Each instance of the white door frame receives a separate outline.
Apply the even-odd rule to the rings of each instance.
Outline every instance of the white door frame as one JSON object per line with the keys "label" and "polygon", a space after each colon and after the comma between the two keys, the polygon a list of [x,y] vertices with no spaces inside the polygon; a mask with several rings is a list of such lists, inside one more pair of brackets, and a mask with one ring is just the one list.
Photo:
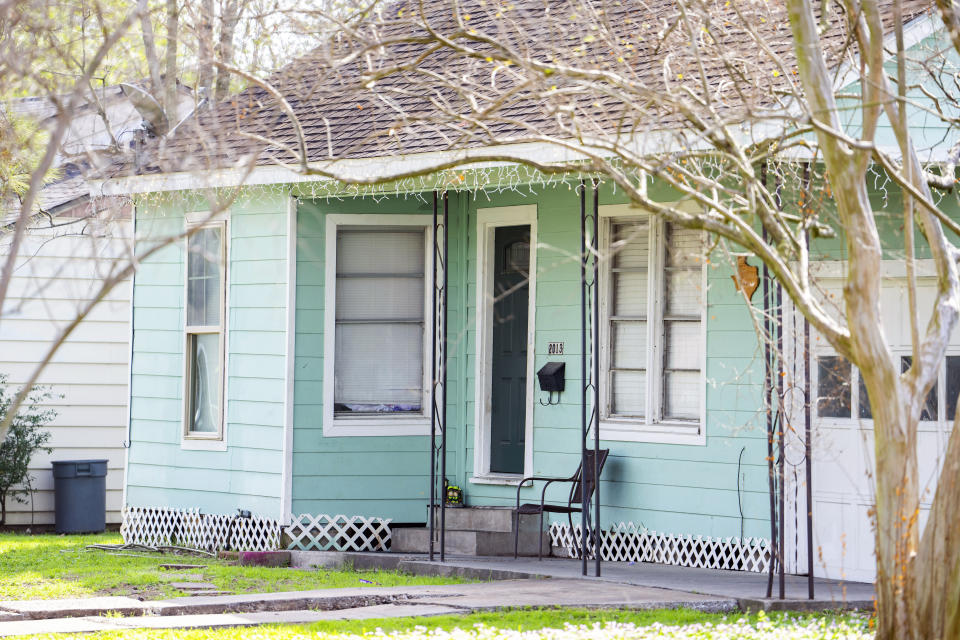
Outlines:
{"label": "white door frame", "polygon": [[475,378],[476,384],[474,434],[474,475],[471,482],[491,484],[517,484],[521,477],[515,474],[490,473],[492,375],[492,325],[493,299],[488,293],[493,284],[494,252],[494,234],[496,227],[530,225],[530,273],[528,289],[529,302],[527,344],[527,373],[524,462],[523,476],[533,475],[533,428],[535,341],[536,287],[537,205],[532,205],[477,209],[477,258],[476,315],[477,343],[475,363]]}

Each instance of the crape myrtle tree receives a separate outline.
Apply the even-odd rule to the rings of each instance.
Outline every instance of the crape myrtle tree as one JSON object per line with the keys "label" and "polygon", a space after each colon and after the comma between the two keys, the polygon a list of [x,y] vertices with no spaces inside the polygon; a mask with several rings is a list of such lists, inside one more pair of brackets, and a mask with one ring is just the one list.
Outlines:
{"label": "crape myrtle tree", "polygon": [[[238,124],[239,135],[263,145],[271,160],[299,172],[365,185],[421,177],[424,184],[456,183],[464,175],[453,167],[488,162],[521,163],[547,174],[565,174],[612,183],[635,205],[682,227],[702,229],[717,243],[759,258],[817,334],[859,369],[871,403],[875,438],[875,523],[879,638],[960,638],[960,435],[951,434],[925,530],[919,527],[918,424],[925,398],[937,379],[960,308],[957,237],[960,227],[941,207],[954,185],[957,104],[956,54],[948,38],[929,40],[916,58],[903,25],[924,18],[943,32],[942,18],[933,4],[903,0],[650,0],[646,2],[603,0],[413,0],[399,3],[373,2],[350,18],[338,18],[336,34],[309,56],[310,65],[295,64],[259,86],[260,105],[275,115],[270,129],[254,117]],[[906,266],[913,363],[905,372],[887,344],[880,301],[884,254],[878,221],[883,215],[869,188],[879,180],[902,194],[902,247],[895,254]],[[820,237],[839,237],[847,264],[841,305],[832,305],[820,291],[811,267]],[[931,308],[918,309],[916,261],[919,250],[934,264],[936,289]],[[942,129],[936,167],[921,162],[922,134],[910,110]],[[336,127],[349,110],[362,111],[366,124],[362,138],[341,139]],[[328,133],[310,138],[303,127],[308,102],[312,122],[325,121]],[[954,4],[941,0],[959,50],[960,34]],[[652,184],[667,185],[675,197],[651,197]],[[394,156],[393,163],[362,163],[356,156]],[[405,155],[423,149],[429,140],[431,155]],[[289,121],[281,136],[275,122]]]}

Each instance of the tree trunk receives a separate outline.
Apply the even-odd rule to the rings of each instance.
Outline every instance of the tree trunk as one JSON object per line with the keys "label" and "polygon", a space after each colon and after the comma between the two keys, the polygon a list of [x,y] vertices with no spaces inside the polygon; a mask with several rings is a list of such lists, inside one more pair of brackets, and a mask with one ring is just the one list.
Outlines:
{"label": "tree trunk", "polygon": [[214,4],[213,0],[201,0],[200,7],[200,24],[197,30],[198,44],[198,87],[206,97],[212,97],[212,92],[214,75],[212,59],[213,45],[213,34]]}
{"label": "tree trunk", "polygon": [[960,436],[955,428],[949,439],[947,451],[928,519],[922,538],[921,550],[914,562],[916,566],[917,600],[919,604],[919,620],[923,638],[960,638]]}
{"label": "tree trunk", "polygon": [[177,89],[177,66],[179,18],[179,8],[176,0],[167,0],[166,6],[167,18],[166,22],[167,40],[165,55],[165,69],[163,107],[170,127],[175,126],[177,119],[177,104],[178,100]]}
{"label": "tree trunk", "polygon": [[876,471],[875,476],[875,509],[873,514],[877,565],[876,587],[878,608],[877,640],[903,640],[929,638],[918,630],[918,582],[914,559],[918,549],[919,507],[916,439],[917,417],[908,415],[907,408],[911,403],[896,374],[893,386],[882,379],[892,376],[878,375],[863,367],[861,373],[871,401],[874,425]]}
{"label": "tree trunk", "polygon": [[[218,47],[218,58],[225,65],[232,65],[234,56],[234,38],[242,7],[241,0],[227,0],[223,6],[222,21],[220,27],[220,39]],[[214,100],[219,102],[228,95],[231,76],[230,72],[223,67],[219,67],[217,73]]]}

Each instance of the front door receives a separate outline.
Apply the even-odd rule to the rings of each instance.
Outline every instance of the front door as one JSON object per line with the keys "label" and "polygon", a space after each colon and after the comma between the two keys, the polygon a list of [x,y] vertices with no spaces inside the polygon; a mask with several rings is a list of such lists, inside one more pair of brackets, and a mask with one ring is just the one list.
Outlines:
{"label": "front door", "polygon": [[494,241],[492,328],[491,432],[490,472],[522,474],[524,469],[524,454],[526,425],[527,347],[529,296],[530,225],[496,227]]}

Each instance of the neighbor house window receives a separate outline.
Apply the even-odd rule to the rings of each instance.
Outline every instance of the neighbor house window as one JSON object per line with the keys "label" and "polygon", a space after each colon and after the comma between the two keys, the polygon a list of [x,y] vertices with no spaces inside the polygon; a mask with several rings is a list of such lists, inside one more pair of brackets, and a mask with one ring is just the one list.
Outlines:
{"label": "neighbor house window", "polygon": [[604,268],[601,279],[602,309],[601,432],[608,438],[666,441],[691,441],[700,437],[704,387],[703,368],[704,353],[703,318],[705,305],[702,231],[684,229],[646,217],[628,218],[610,217],[605,220],[603,244]]}
{"label": "neighbor house window", "polygon": [[192,231],[187,240],[186,275],[186,385],[185,432],[188,437],[209,438],[221,438],[223,419],[222,411],[223,381],[225,274],[225,222],[204,225]]}
{"label": "neighbor house window", "polygon": [[[412,216],[420,224],[390,224],[391,216],[328,216],[349,223],[329,225],[328,247],[334,252],[327,258],[328,282],[333,290],[327,292],[327,319],[331,320],[332,346],[326,353],[332,356],[332,381],[327,381],[326,398],[331,406],[326,411],[325,433],[332,435],[402,434],[422,425],[426,415],[429,336],[427,317],[427,230],[417,216]],[[398,221],[409,220],[409,216],[397,216]],[[331,373],[329,361],[324,369]],[[356,224],[365,221],[379,224]]]}

